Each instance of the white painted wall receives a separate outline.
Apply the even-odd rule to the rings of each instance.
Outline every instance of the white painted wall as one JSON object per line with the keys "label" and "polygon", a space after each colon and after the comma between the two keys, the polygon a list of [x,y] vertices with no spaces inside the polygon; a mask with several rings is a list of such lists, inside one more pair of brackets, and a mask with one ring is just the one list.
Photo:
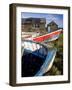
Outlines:
{"label": "white painted wall", "polygon": [[[48,90],[72,90],[72,82],[70,84],[59,84],[55,85],[57,84],[51,85],[47,85],[37,86],[33,86],[19,87],[12,87],[8,85],[9,81],[9,4],[12,3],[25,3],[29,4],[27,3],[33,4],[37,4],[52,5],[58,5],[56,6],[61,5],[59,6],[63,5],[67,6],[71,6],[71,12],[72,10],[72,0],[0,0],[0,43],[1,41],[0,46],[0,90],[45,90],[43,89]],[[71,13],[71,20],[72,18],[72,11]],[[72,34],[72,32],[72,31],[71,31],[70,35],[71,33]],[[71,82],[72,80],[72,79],[71,77]],[[71,44],[72,46],[72,41]],[[72,76],[72,71],[71,74]],[[71,28],[72,29],[72,25]],[[71,36],[72,39],[72,35]],[[72,61],[71,64],[72,65]],[[72,66],[70,67],[72,68]],[[71,49],[72,51],[72,48]]]}

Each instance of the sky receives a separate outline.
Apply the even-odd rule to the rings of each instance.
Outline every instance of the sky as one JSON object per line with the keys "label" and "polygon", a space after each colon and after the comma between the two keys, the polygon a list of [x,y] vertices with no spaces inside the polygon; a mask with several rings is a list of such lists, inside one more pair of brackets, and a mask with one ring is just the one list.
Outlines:
{"label": "sky", "polygon": [[21,18],[31,18],[29,17],[36,18],[46,18],[46,27],[48,23],[49,24],[52,20],[53,21],[59,26],[57,27],[63,28],[63,15],[61,14],[50,14],[46,13],[48,14],[44,13],[32,13],[26,12],[22,12],[21,14]]}

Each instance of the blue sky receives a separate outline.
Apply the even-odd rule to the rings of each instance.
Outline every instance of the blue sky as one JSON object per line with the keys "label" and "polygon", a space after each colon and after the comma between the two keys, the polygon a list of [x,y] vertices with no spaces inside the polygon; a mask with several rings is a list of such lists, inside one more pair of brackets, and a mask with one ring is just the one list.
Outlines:
{"label": "blue sky", "polygon": [[63,28],[63,15],[61,14],[51,14],[39,13],[32,13],[26,12],[22,12],[21,14],[21,18],[31,18],[29,17],[38,18],[46,18],[46,25],[52,21],[56,22],[57,23],[59,27]]}

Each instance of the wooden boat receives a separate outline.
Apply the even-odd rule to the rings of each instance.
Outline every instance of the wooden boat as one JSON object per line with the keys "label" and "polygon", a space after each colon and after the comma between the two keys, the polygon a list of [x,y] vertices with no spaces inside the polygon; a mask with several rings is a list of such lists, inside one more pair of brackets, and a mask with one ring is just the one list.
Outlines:
{"label": "wooden boat", "polygon": [[24,77],[40,76],[43,76],[44,73],[50,70],[53,64],[56,54],[56,48],[46,47],[45,45],[32,41],[28,40],[24,40],[23,42],[22,40],[22,72],[21,76]]}
{"label": "wooden boat", "polygon": [[48,42],[53,41],[59,38],[60,34],[64,31],[61,29],[59,29],[59,30],[51,32],[47,34],[45,34],[41,36],[40,37],[38,32],[38,34],[36,33],[31,34],[31,31],[29,35],[29,32],[28,35],[26,31],[26,36],[24,33],[22,36],[22,40],[31,40],[37,42],[43,42],[47,41]]}

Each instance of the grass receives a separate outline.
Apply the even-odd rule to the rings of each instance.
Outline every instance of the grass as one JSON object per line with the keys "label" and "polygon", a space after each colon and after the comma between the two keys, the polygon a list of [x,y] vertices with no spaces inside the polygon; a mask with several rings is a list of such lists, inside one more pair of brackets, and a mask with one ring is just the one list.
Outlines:
{"label": "grass", "polygon": [[50,41],[50,45],[52,42],[53,47],[56,47],[57,49],[57,51],[55,59],[52,67],[49,72],[47,72],[43,75],[63,75],[63,34],[61,34],[58,40],[51,42]]}

